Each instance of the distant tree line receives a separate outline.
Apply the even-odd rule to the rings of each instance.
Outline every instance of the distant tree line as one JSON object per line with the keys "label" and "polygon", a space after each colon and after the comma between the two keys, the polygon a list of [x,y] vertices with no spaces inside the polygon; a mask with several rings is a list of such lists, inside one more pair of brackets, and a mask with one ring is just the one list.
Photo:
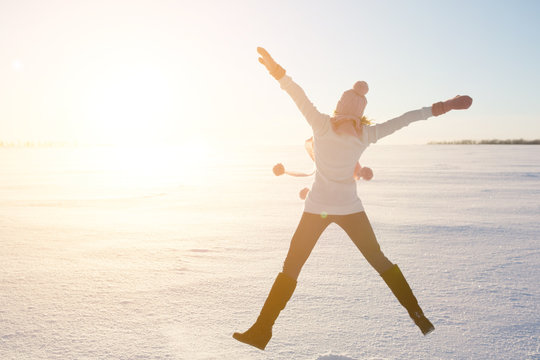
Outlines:
{"label": "distant tree line", "polygon": [[484,144],[493,145],[540,145],[540,139],[531,140],[517,139],[508,139],[504,140],[496,139],[490,140],[464,140],[444,141],[436,142],[434,141],[427,143],[431,145],[435,144],[440,145],[438,144],[449,145],[486,145]]}

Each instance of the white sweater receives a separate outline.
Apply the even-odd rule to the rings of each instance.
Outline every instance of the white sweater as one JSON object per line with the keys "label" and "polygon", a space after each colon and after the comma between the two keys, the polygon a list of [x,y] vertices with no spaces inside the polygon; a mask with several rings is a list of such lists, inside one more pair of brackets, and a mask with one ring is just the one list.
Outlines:
{"label": "white sweater", "polygon": [[314,149],[316,169],[314,182],[306,200],[304,211],[315,214],[344,215],[364,211],[363,206],[357,194],[356,182],[353,178],[355,166],[364,150],[370,145],[417,120],[424,120],[431,116],[431,107],[426,107],[405,113],[401,116],[373,126],[363,126],[362,137],[358,138],[350,135],[338,135],[332,129],[329,115],[320,113],[307,97],[302,88],[288,76],[284,76],[279,82],[281,87],[290,95],[303,115],[311,126],[314,134]]}

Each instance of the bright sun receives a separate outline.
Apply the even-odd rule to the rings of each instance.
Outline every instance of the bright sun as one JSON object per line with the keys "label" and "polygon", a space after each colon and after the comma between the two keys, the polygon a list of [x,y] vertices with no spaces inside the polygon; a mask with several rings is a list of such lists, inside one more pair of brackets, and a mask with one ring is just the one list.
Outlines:
{"label": "bright sun", "polygon": [[103,143],[129,145],[160,142],[160,139],[167,133],[167,126],[172,117],[173,101],[169,81],[156,67],[146,66],[131,66],[106,73],[96,79],[88,97],[88,107],[87,116],[92,125],[93,132],[92,137]]}
{"label": "bright sun", "polygon": [[186,184],[204,182],[207,178],[211,148],[208,141],[192,132],[189,120],[193,116],[184,107],[190,96],[183,96],[183,87],[173,82],[179,77],[164,73],[149,61],[130,64],[125,61],[121,68],[104,66],[103,72],[97,74],[88,90],[86,116],[90,131],[87,137],[94,143],[113,145],[100,156],[106,167],[115,172],[119,178],[127,179],[142,186],[167,182]]}

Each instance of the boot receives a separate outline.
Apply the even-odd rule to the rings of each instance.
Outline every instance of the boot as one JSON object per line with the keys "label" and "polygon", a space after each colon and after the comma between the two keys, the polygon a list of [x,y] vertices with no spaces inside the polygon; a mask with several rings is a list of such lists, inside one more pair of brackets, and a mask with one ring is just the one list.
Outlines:
{"label": "boot", "polygon": [[262,350],[264,350],[267,344],[270,340],[272,336],[272,327],[280,313],[285,307],[294,292],[297,281],[283,273],[279,273],[274,283],[259,315],[253,326],[243,333],[235,332],[232,337],[239,341],[253,346]]}
{"label": "boot", "polygon": [[458,95],[458,96],[443,102],[434,103],[432,106],[432,112],[433,116],[438,116],[443,114],[451,110],[456,109],[467,109],[471,106],[472,102],[472,98],[468,96],[462,96]]}
{"label": "boot", "polygon": [[418,303],[417,300],[407,282],[397,264],[392,267],[381,275],[384,280],[402,306],[407,310],[410,316],[418,327],[419,327],[423,334],[426,335],[435,329],[433,325],[424,315],[423,312]]}

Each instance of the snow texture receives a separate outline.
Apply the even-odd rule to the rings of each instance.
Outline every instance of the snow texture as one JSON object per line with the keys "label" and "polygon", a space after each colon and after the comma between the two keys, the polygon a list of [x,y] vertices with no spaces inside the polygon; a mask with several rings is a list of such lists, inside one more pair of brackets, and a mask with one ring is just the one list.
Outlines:
{"label": "snow texture", "polygon": [[271,168],[278,161],[299,169],[312,166],[300,145],[296,148],[227,149],[206,171],[210,176],[192,177],[174,168],[180,153],[160,154],[169,160],[168,169],[145,171],[145,166],[127,168],[102,149],[1,149],[0,154],[0,359],[302,359],[311,360],[404,359],[540,359],[540,146],[373,146],[365,153],[361,164],[375,169],[373,181],[359,183],[359,193],[385,254],[402,269],[426,313],[437,329],[424,338],[377,274],[373,271],[341,229],[332,224],[324,233],[299,277],[297,291],[276,323],[273,338],[264,353],[232,339],[232,332],[245,330],[255,320],[283,260],[303,206],[296,193],[310,181],[272,176]]}

